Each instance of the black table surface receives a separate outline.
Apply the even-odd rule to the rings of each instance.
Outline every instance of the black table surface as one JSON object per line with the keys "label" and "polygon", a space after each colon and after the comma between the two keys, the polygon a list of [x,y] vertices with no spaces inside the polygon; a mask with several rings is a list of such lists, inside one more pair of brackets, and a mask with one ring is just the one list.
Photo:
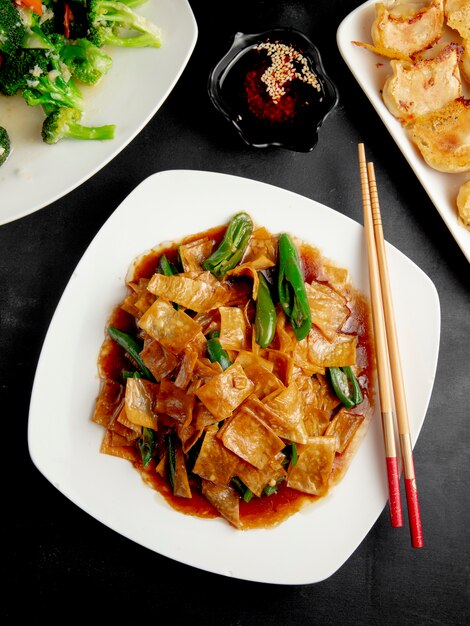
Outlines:
{"label": "black table surface", "polygon": [[[252,0],[224,3],[190,0],[200,30],[195,50],[175,88],[147,126],[111,163],[65,197],[28,216],[0,227],[0,346],[0,372],[3,428],[1,530],[3,547],[0,561],[3,584],[0,614],[14,624],[18,618],[65,620],[80,618],[148,623],[252,625],[317,623],[404,624],[470,624],[470,499],[469,374],[470,300],[469,265],[431,201],[343,61],[336,45],[336,31],[343,18],[360,4],[357,0],[302,1]],[[413,551],[407,529],[392,530],[386,507],[362,543],[336,573],[320,583],[305,585],[273,585],[234,579],[196,569],[156,554],[112,531],[74,505],[40,474],[30,459],[27,442],[28,409],[33,380],[44,337],[58,301],[78,261],[103,223],[136,185],[155,172],[174,169],[195,169],[234,174],[277,185],[322,203],[362,223],[362,211],[357,164],[357,142],[364,142],[379,181],[386,239],[416,263],[435,283],[441,304],[441,339],[437,373],[428,412],[414,452],[426,547]],[[326,70],[339,89],[340,103],[323,126],[317,147],[307,154],[276,149],[260,150],[248,148],[211,105],[206,89],[208,72],[227,48],[235,32],[259,32],[275,26],[293,26],[310,36],[321,51]],[[293,567],[288,544],[279,546],[279,567]],[[335,542],[335,537],[312,537],[312,541]]]}

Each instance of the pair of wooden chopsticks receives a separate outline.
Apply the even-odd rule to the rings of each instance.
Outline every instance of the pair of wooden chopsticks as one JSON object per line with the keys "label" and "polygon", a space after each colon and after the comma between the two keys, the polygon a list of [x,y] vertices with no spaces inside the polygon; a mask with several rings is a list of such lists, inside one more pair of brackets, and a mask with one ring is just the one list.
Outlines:
{"label": "pair of wooden chopsticks", "polygon": [[376,352],[377,368],[388,481],[390,513],[392,526],[397,527],[403,526],[403,518],[400,491],[400,477],[395,435],[394,401],[400,445],[412,546],[418,548],[424,546],[417,487],[403,378],[395,322],[379,201],[373,163],[366,163],[364,144],[360,143],[358,147],[360,173],[364,218],[364,227],[367,244],[372,313]]}

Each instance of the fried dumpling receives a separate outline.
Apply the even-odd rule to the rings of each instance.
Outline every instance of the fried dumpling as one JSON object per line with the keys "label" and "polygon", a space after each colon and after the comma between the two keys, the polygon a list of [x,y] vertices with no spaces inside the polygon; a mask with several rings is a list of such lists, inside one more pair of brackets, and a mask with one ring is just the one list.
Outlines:
{"label": "fried dumpling", "polygon": [[442,172],[455,173],[470,171],[470,99],[458,98],[437,111],[421,116],[407,125],[411,137],[418,147],[427,164],[433,168]]}
{"label": "fried dumpling", "polygon": [[462,45],[462,53],[460,59],[460,67],[461,75],[466,82],[470,84],[470,31],[467,38],[469,39],[463,40]]}
{"label": "fried dumpling", "polygon": [[458,50],[455,46],[447,45],[433,58],[424,58],[409,62],[396,60],[390,62],[393,73],[385,82],[383,90],[383,101],[391,113],[400,120],[406,121],[438,109],[462,95]]}
{"label": "fried dumpling", "polygon": [[376,16],[371,29],[371,34],[374,45],[379,48],[397,51],[405,55],[412,55],[433,45],[439,38],[443,29],[444,19],[442,0],[419,1],[409,0],[394,0],[387,3],[376,3]]}
{"label": "fried dumpling", "polygon": [[470,34],[470,3],[466,0],[445,0],[445,6],[444,8],[447,25],[451,28],[459,32],[460,35],[464,38],[469,38]]}
{"label": "fried dumpling", "polygon": [[460,221],[466,228],[470,230],[470,180],[469,180],[461,186],[458,193],[457,198],[457,205],[459,216]]}

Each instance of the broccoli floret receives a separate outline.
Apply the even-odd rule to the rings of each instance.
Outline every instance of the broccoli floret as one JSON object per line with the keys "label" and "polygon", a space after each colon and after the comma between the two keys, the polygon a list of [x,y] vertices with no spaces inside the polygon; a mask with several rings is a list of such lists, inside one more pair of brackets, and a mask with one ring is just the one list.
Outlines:
{"label": "broccoli floret", "polygon": [[19,15],[25,29],[25,37],[22,44],[22,48],[35,49],[50,49],[54,47],[48,36],[43,28],[48,20],[43,22],[41,16],[38,15],[30,9],[23,7],[19,7],[18,10]]}
{"label": "broccoli floret", "polygon": [[86,39],[79,39],[71,43],[66,45],[61,48],[60,53],[61,60],[66,64],[72,75],[77,80],[88,85],[95,85],[110,69],[112,65],[112,58],[101,49],[90,42]]}
{"label": "broccoli floret", "polygon": [[9,155],[11,150],[11,146],[10,139],[8,133],[5,128],[0,126],[0,166],[2,166],[6,160]]}
{"label": "broccoli floret", "polygon": [[71,76],[68,76],[68,71],[63,71],[67,68],[62,64],[58,51],[54,50],[46,50],[42,53],[47,61],[47,71],[40,71],[43,67],[29,69],[29,75],[26,81],[26,85],[22,90],[22,95],[28,105],[32,106],[43,105],[61,106],[74,108],[79,110],[83,110],[83,105],[82,94]]}
{"label": "broccoli floret", "polygon": [[44,50],[28,50],[20,49],[14,54],[4,56],[0,68],[0,92],[7,96],[12,96],[26,88],[29,82],[34,80],[35,75],[48,72],[49,63]]}
{"label": "broccoli floret", "polygon": [[20,15],[12,0],[0,0],[0,51],[6,54],[13,54],[17,48],[21,47],[26,35],[26,29],[20,17]]}
{"label": "broccoli floret", "polygon": [[147,0],[117,0],[120,2],[124,4],[129,7],[135,7],[140,6],[147,3],[149,1]]}
{"label": "broccoli floret", "polygon": [[41,105],[65,106],[79,109],[83,109],[83,102],[81,93],[66,67],[61,61],[56,49],[21,49],[16,54],[7,56],[3,60],[0,69],[0,90],[4,95],[11,96],[19,92],[30,106]]}
{"label": "broccoli floret", "polygon": [[[130,8],[135,0],[121,2],[114,0],[88,0],[88,26],[87,39],[98,46],[107,45],[126,47],[161,47],[161,33],[159,28],[145,17],[138,14]],[[127,31],[134,31],[134,35],[123,34],[120,29]]]}
{"label": "broccoli floret", "polygon": [[48,36],[58,33],[63,33],[64,29],[64,2],[59,2],[56,0],[42,0],[42,14],[38,22],[44,34]]}
{"label": "broccoli floret", "polygon": [[44,142],[50,144],[55,144],[63,138],[68,137],[76,139],[91,140],[108,140],[114,138],[115,125],[107,125],[99,127],[88,127],[80,124],[81,113],[75,109],[62,107],[53,111],[45,118],[42,128],[42,137]]}
{"label": "broccoli floret", "polygon": [[54,47],[54,43],[49,40],[49,36],[62,31],[64,25],[54,12],[55,5],[53,0],[43,0],[43,12],[40,16],[30,9],[22,6],[16,6],[12,0],[0,0],[0,51],[6,54],[12,54],[20,48],[47,49]]}

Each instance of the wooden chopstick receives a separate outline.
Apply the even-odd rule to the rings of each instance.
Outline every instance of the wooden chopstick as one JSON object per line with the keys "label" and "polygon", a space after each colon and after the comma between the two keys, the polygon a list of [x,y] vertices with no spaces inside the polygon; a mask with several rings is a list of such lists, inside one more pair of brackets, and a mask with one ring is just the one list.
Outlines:
{"label": "wooden chopstick", "polygon": [[418,494],[409,424],[407,407],[393,305],[380,208],[374,169],[373,163],[368,163],[367,169],[372,207],[372,217],[376,246],[385,323],[394,397],[403,467],[406,496],[411,537],[413,547],[419,548],[424,546]]}
{"label": "wooden chopstick", "polygon": [[364,145],[359,143],[359,160],[365,231],[367,246],[372,315],[375,343],[377,368],[384,440],[389,497],[390,517],[392,527],[403,527],[403,519],[400,489],[400,479],[395,434],[390,365],[389,363],[384,315],[380,282],[379,267],[372,220],[372,209],[368,175],[366,163]]}

